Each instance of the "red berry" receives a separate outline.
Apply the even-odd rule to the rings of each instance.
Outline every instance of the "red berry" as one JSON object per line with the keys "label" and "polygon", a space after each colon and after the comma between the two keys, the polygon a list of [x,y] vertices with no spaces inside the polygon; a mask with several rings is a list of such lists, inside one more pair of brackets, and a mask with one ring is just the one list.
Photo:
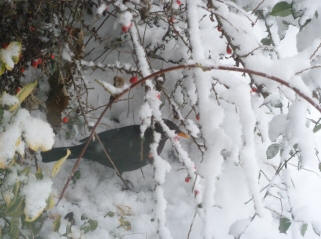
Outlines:
{"label": "red berry", "polygon": [[231,50],[230,46],[227,46],[226,48],[226,52],[227,54],[231,54],[232,52],[232,48]]}
{"label": "red berry", "polygon": [[198,112],[196,115],[196,120],[199,121],[200,120],[200,116]]}
{"label": "red berry", "polygon": [[257,88],[253,87],[251,89],[251,93],[256,93],[257,92]]}
{"label": "red berry", "polygon": [[20,86],[19,88],[18,86],[16,89],[16,94],[18,94],[21,90]]}
{"label": "red berry", "polygon": [[22,74],[23,72],[24,74],[25,69],[23,66],[20,70]]}
{"label": "red berry", "polygon": [[55,55],[53,54],[51,54],[50,57],[53,61],[55,59]]}
{"label": "red berry", "polygon": [[138,77],[136,76],[134,76],[130,78],[130,83],[133,84],[137,82],[138,81]]}
{"label": "red berry", "polygon": [[33,66],[31,67],[37,68],[38,66],[38,61],[37,60],[33,60],[31,64]]}
{"label": "red berry", "polygon": [[190,182],[191,178],[190,176],[186,176],[185,178],[185,182],[188,183]]}
{"label": "red berry", "polygon": [[179,6],[180,5],[183,3],[179,0],[176,0],[176,2]]}
{"label": "red berry", "polygon": [[132,26],[132,22],[130,25],[126,26],[122,26],[122,32],[127,33],[131,27]]}
{"label": "red berry", "polygon": [[160,95],[159,92],[156,96],[160,101]]}
{"label": "red berry", "polygon": [[220,32],[222,32],[222,30],[221,26],[217,26],[217,30]]}
{"label": "red berry", "polygon": [[68,123],[69,122],[69,118],[66,116],[62,119],[63,123]]}
{"label": "red berry", "polygon": [[9,43],[3,43],[2,46],[2,48],[6,49],[8,47]]}
{"label": "red berry", "polygon": [[196,189],[195,191],[194,189],[194,196],[196,197],[199,193],[200,192]]}
{"label": "red berry", "polygon": [[40,64],[42,64],[43,60],[42,62],[42,58],[38,58],[37,61],[38,66]]}

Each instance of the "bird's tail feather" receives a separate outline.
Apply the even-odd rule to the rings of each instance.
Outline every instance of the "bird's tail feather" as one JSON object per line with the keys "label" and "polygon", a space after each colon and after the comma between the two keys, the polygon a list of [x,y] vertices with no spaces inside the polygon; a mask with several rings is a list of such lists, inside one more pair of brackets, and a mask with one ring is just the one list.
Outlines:
{"label": "bird's tail feather", "polygon": [[60,159],[66,155],[67,151],[67,149],[70,149],[71,153],[72,154],[68,157],[69,159],[76,158],[77,158],[81,152],[83,145],[76,145],[78,146],[64,147],[53,148],[52,150],[45,152],[43,152],[41,153],[43,162],[51,162],[56,161]]}

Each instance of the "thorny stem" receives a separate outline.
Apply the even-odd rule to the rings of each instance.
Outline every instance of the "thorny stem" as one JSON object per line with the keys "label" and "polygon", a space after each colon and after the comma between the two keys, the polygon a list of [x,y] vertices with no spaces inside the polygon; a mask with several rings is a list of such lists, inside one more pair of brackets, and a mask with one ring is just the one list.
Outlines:
{"label": "thorny stem", "polygon": [[271,75],[261,72],[249,69],[226,66],[204,66],[198,63],[193,64],[178,65],[162,69],[147,76],[141,79],[129,87],[119,94],[114,97],[106,106],[99,117],[91,131],[90,135],[88,139],[72,169],[72,171],[67,180],[59,197],[57,204],[59,203],[63,196],[74,174],[78,168],[80,163],[81,159],[85,153],[88,147],[90,142],[95,134],[95,130],[102,119],[107,110],[110,109],[114,102],[118,100],[132,89],[150,79],[156,80],[156,77],[164,74],[165,73],[183,69],[188,69],[199,68],[204,71],[208,71],[217,70],[238,72],[256,75],[273,81],[278,83],[292,90],[296,93],[302,98],[310,104],[321,113],[321,108],[313,99],[302,92],[300,90],[284,80],[275,76]]}

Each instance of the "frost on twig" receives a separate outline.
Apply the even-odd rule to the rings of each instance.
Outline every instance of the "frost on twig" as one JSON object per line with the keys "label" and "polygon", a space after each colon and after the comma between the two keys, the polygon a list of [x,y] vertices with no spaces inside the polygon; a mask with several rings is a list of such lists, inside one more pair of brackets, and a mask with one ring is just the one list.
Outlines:
{"label": "frost on twig", "polygon": [[[212,226],[210,222],[210,215],[209,210],[214,204],[214,200],[216,188],[216,179],[221,175],[223,159],[220,153],[224,146],[224,134],[221,129],[219,129],[224,112],[220,108],[215,101],[211,100],[210,93],[211,78],[200,69],[194,69],[193,71],[198,98],[198,102],[200,118],[200,122],[202,126],[202,133],[204,137],[207,148],[204,155],[204,162],[206,169],[204,172],[204,181],[203,204],[204,215],[203,216],[204,223],[203,238],[212,238],[211,231]],[[205,58],[200,36],[199,24],[198,5],[201,1],[189,0],[187,3],[187,13],[190,41],[192,49],[192,59],[197,62],[204,60]]]}

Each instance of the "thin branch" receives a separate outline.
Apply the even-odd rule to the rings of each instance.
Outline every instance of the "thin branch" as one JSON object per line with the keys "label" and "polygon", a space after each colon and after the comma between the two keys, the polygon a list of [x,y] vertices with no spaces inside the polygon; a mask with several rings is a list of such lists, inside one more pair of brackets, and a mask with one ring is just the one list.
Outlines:
{"label": "thin branch", "polygon": [[310,57],[310,60],[312,60],[312,59],[318,51],[319,50],[321,46],[321,41],[318,46]]}
{"label": "thin branch", "polygon": [[240,68],[227,66],[204,66],[200,64],[196,63],[194,64],[178,65],[163,69],[153,73],[141,79],[132,85],[116,96],[108,103],[104,109],[93,127],[89,137],[79,156],[72,169],[72,171],[67,180],[60,195],[58,201],[57,205],[62,198],[74,174],[78,168],[81,160],[87,149],[95,133],[96,128],[102,119],[107,110],[110,109],[114,102],[118,100],[132,89],[137,86],[149,79],[155,80],[157,76],[163,75],[165,73],[183,69],[190,69],[199,68],[204,71],[208,71],[217,70],[238,72],[251,74],[259,76],[271,80],[280,84],[290,89],[291,89],[310,104],[321,113],[321,108],[313,99],[306,95],[297,88],[291,85],[287,82],[275,76],[249,69]]}

